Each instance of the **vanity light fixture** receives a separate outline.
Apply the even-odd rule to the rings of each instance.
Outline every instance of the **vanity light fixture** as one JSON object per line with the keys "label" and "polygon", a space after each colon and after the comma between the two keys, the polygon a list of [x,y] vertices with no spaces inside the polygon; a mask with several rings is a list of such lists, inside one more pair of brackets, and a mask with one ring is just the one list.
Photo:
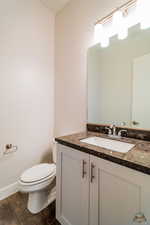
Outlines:
{"label": "vanity light fixture", "polygon": [[128,29],[125,18],[124,19],[123,12],[121,10],[117,10],[119,11],[116,11],[113,15],[112,30],[113,28],[114,33],[118,34],[118,39],[122,40],[126,38],[128,35]]}
{"label": "vanity light fixture", "polygon": [[[109,14],[96,22],[95,27],[95,43],[96,43],[100,42],[102,47],[107,47],[109,44],[109,37],[117,33],[118,34],[118,38],[122,40],[123,39],[125,39],[128,35],[128,27],[126,22],[126,18],[124,17],[124,13],[127,13],[129,8],[136,5],[137,0],[129,0],[129,1],[121,6],[114,10]],[[104,25],[110,22],[110,25],[112,21],[112,25],[109,31],[105,27]],[[148,1],[150,0],[146,0]]]}
{"label": "vanity light fixture", "polygon": [[137,20],[139,21],[141,25],[141,29],[146,29],[150,27],[150,1],[148,0],[137,0],[136,11]]}
{"label": "vanity light fixture", "polygon": [[[134,26],[133,25],[133,23],[128,20],[128,24],[127,22],[128,16],[124,17],[124,13],[128,14],[129,13],[129,9],[133,8],[135,13],[135,18],[134,25],[138,23],[142,24],[141,25],[141,29],[145,29],[150,27],[150,0],[129,0],[129,1],[111,12],[111,13],[99,20],[95,25],[95,37],[96,43],[100,42],[102,47],[107,47],[109,44],[109,37],[117,33],[118,35],[118,39],[122,39],[121,40],[125,39],[128,35],[128,27]],[[110,25],[112,21],[112,27],[109,29],[113,31],[108,33],[108,29],[105,29],[105,23],[110,23]]]}

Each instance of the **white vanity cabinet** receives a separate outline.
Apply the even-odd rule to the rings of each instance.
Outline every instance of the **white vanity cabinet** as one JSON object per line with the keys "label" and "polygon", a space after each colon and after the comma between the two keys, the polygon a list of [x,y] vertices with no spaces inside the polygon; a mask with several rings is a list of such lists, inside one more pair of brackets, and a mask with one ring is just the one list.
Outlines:
{"label": "white vanity cabinet", "polygon": [[[133,222],[137,215],[143,221],[139,223],[144,225],[144,217],[150,222],[150,176],[144,174],[131,169],[127,168],[115,163],[105,160],[99,158],[94,156],[90,156],[91,172],[92,178],[90,186],[90,220],[89,225],[135,225],[139,224],[137,220],[137,219]],[[141,215],[138,213],[142,213]]]}
{"label": "white vanity cabinet", "polygon": [[75,150],[65,146],[58,144],[57,147],[57,185],[56,214],[57,218],[62,225],[88,225],[89,205],[89,155],[85,153],[79,151],[75,151]]}
{"label": "white vanity cabinet", "polygon": [[[147,225],[150,225],[150,176],[145,174],[109,161],[81,152],[77,150],[58,144],[57,163],[57,206],[56,208],[57,218],[62,225],[138,225],[138,224],[144,225],[144,217],[147,219]],[[143,220],[140,224],[138,220]]]}

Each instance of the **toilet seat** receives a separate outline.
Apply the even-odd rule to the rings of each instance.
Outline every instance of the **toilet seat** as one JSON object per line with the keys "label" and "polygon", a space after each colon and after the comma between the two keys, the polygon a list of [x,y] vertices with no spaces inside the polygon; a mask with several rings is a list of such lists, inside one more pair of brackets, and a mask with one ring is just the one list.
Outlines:
{"label": "toilet seat", "polygon": [[38,165],[37,165],[27,170],[21,175],[20,180],[19,180],[21,184],[26,185],[33,185],[41,183],[46,181],[50,179],[54,179],[52,178],[55,177],[56,173],[56,166],[55,164],[51,164],[43,163]]}

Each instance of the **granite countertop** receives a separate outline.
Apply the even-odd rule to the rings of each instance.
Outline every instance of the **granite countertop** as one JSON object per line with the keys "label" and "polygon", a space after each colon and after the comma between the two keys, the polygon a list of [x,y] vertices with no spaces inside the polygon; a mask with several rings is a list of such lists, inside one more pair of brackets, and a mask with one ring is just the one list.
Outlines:
{"label": "granite countertop", "polygon": [[103,148],[89,144],[84,143],[80,141],[82,139],[95,136],[111,139],[115,140],[117,140],[109,137],[108,136],[108,135],[96,132],[92,132],[86,131],[88,132],[84,132],[70,135],[56,138],[55,140],[59,143],[66,146],[71,147],[77,150],[88,153],[95,156],[114,162],[119,164],[136,170],[150,175],[150,142],[148,141],[139,140],[130,138],[121,138],[117,139],[119,141],[125,142],[128,143],[133,144],[136,146],[127,153],[122,153],[113,151]]}

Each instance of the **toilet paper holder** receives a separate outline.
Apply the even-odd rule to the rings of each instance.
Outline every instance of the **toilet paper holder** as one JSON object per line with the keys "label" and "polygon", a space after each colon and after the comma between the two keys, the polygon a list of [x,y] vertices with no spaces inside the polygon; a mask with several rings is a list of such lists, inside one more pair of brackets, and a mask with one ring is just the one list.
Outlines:
{"label": "toilet paper holder", "polygon": [[2,154],[6,155],[16,152],[18,150],[18,146],[16,145],[10,144],[6,144],[5,146],[4,153]]}

